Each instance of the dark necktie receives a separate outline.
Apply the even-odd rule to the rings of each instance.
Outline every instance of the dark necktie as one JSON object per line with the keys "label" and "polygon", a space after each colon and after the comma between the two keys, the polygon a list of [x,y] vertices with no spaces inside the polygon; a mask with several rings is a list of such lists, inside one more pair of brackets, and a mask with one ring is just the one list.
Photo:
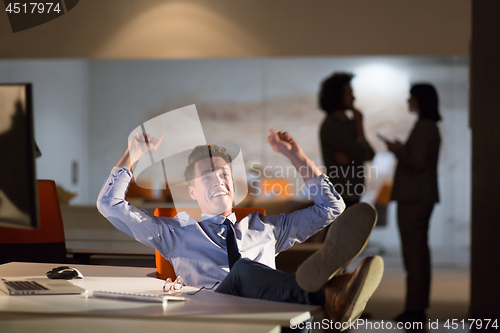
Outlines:
{"label": "dark necktie", "polygon": [[226,226],[226,244],[228,256],[229,267],[231,270],[233,266],[236,261],[241,258],[241,254],[239,252],[233,227],[233,226],[230,220],[226,218],[223,224]]}

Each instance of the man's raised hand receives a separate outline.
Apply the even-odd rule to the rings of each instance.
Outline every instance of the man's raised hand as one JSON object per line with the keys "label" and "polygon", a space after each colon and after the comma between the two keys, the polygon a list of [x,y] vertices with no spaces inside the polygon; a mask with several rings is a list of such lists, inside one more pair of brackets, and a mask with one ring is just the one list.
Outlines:
{"label": "man's raised hand", "polygon": [[136,133],[129,142],[129,146],[125,153],[116,166],[119,167],[126,167],[130,170],[138,161],[144,154],[157,151],[164,137],[164,134],[156,138],[148,134]]}
{"label": "man's raised hand", "polygon": [[158,148],[164,138],[164,134],[156,138],[149,134],[136,133],[131,139],[129,143],[129,149],[134,152],[141,153],[141,156],[149,152],[155,152]]}
{"label": "man's raised hand", "polygon": [[288,157],[297,156],[303,154],[302,148],[300,146],[292,137],[288,132],[277,132],[273,129],[269,129],[270,134],[267,139],[270,145],[274,151],[279,152]]}
{"label": "man's raised hand", "polygon": [[267,139],[271,147],[276,151],[281,153],[288,158],[305,181],[318,176],[322,174],[320,171],[314,164],[305,154],[300,146],[292,137],[288,132],[277,132],[273,129],[269,129],[270,134]]}

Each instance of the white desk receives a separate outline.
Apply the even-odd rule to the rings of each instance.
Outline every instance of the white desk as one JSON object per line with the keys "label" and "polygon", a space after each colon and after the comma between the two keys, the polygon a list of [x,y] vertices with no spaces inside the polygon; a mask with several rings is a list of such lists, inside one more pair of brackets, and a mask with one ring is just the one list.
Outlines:
{"label": "white desk", "polygon": [[[171,302],[166,305],[151,303],[93,298],[89,295],[95,290],[157,293],[161,291],[164,281],[146,276],[152,273],[152,268],[113,267],[106,266],[74,265],[85,277],[80,280],[70,280],[75,284],[88,290],[88,295],[40,296],[10,296],[0,293],[0,313],[6,314],[11,313],[31,315],[68,316],[74,320],[78,317],[83,319],[87,318],[116,319],[141,320],[177,321],[193,323],[230,324],[256,324],[273,329],[276,325],[288,327],[291,319],[300,322],[308,319],[313,315],[322,311],[319,307],[242,298],[203,290],[196,295],[188,296],[189,300],[182,302]],[[42,277],[49,270],[58,265],[52,264],[18,263],[0,264],[0,277]]]}

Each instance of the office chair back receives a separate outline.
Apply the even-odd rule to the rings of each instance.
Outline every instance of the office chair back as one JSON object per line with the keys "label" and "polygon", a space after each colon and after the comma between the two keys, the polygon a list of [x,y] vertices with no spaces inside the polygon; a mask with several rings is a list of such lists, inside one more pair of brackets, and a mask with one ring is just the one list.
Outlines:
{"label": "office chair back", "polygon": [[[170,262],[166,259],[155,249],[155,257],[157,272],[157,278],[165,280],[170,277],[173,280],[175,280],[176,276],[174,269]],[[174,217],[180,212],[185,211],[195,219],[201,219],[201,210],[194,208],[180,209],[182,208],[156,208],[154,215],[160,217]],[[255,211],[259,212],[265,216],[266,214],[265,209],[261,208],[234,208],[233,211],[235,214],[238,221],[249,215],[251,213]]]}
{"label": "office chair back", "polygon": [[0,264],[14,261],[27,262],[39,262],[62,263],[66,262],[66,252],[64,230],[61,212],[58,200],[55,181],[51,180],[37,180],[38,192],[39,226],[39,230],[29,230],[0,227]]}

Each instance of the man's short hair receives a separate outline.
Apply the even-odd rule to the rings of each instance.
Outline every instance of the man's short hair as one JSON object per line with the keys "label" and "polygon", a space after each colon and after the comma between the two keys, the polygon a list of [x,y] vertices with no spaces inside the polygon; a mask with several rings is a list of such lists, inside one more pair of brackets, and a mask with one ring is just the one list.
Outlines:
{"label": "man's short hair", "polygon": [[188,165],[185,170],[184,175],[187,182],[191,185],[195,177],[195,165],[197,162],[206,158],[220,157],[231,167],[232,158],[225,148],[218,146],[214,144],[209,144],[205,145],[200,145],[196,146],[190,154],[188,158]]}

